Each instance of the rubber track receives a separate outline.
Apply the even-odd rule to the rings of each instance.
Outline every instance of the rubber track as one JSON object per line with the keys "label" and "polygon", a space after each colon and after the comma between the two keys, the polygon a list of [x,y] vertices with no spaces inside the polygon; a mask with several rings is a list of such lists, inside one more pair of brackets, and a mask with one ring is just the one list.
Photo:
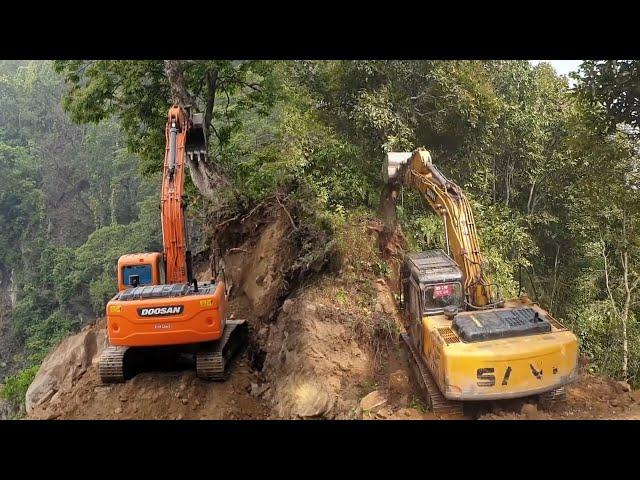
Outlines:
{"label": "rubber track", "polygon": [[121,346],[108,346],[102,353],[100,357],[98,366],[100,378],[103,383],[115,383],[124,381],[124,357],[129,347]]}
{"label": "rubber track", "polygon": [[203,379],[217,381],[223,381],[227,379],[229,372],[229,361],[237,351],[246,341],[248,327],[245,320],[227,320],[222,338],[215,342],[210,349],[198,351],[196,355],[196,372],[198,377]]}
{"label": "rubber track", "polygon": [[444,397],[420,356],[418,355],[412,342],[408,334],[405,332],[401,334],[401,338],[411,354],[413,361],[410,362],[422,389],[426,397],[434,414],[438,415],[463,416],[463,406],[462,402],[449,400]]}

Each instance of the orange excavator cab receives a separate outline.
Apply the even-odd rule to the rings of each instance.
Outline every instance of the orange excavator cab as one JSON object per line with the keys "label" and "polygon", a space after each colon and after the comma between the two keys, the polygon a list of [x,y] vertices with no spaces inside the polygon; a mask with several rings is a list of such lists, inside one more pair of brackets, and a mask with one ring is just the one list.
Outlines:
{"label": "orange excavator cab", "polygon": [[200,284],[193,276],[191,253],[185,219],[186,203],[183,194],[185,165],[187,156],[196,161],[205,161],[207,153],[202,114],[191,114],[190,109],[175,105],[169,110],[166,127],[166,144],[162,186],[161,209],[163,252],[124,254],[118,261],[118,292],[107,304],[107,326],[109,345],[99,358],[99,372],[103,382],[124,382],[130,352],[151,347],[182,346],[186,352],[194,352],[197,375],[203,379],[224,380],[228,373],[229,360],[246,340],[247,326],[245,320],[228,320],[227,315],[227,291],[223,279]]}

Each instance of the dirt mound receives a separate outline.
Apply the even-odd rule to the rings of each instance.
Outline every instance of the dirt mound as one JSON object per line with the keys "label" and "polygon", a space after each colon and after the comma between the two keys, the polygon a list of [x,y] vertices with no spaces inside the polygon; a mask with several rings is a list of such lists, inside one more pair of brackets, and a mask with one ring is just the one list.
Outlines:
{"label": "dirt mound", "polygon": [[352,387],[368,374],[369,358],[354,339],[345,317],[329,302],[311,301],[315,293],[313,288],[298,298],[286,301],[276,323],[271,329],[266,347],[266,359],[264,365],[264,376],[271,386],[271,391],[265,394],[277,416],[284,418],[301,417],[350,418],[351,407],[358,402],[359,390]]}
{"label": "dirt mound", "polygon": [[482,420],[515,419],[545,420],[552,419],[635,419],[640,418],[640,390],[628,391],[621,383],[606,377],[596,376],[583,372],[577,381],[566,388],[566,404],[557,406],[550,411],[544,411],[531,399],[522,400],[518,402],[506,402],[494,405],[491,412],[478,416]]}
{"label": "dirt mound", "polygon": [[266,321],[273,318],[276,305],[288,288],[287,275],[295,259],[293,246],[287,237],[290,233],[291,227],[285,215],[281,213],[276,213],[272,223],[267,225],[261,230],[254,230],[258,225],[254,223],[246,224],[252,233],[241,245],[227,249],[227,254],[223,256],[228,285],[231,289],[231,295],[249,308],[248,312],[234,311],[236,318],[243,314],[257,323]]}
{"label": "dirt mound", "polygon": [[256,380],[248,365],[247,359],[241,357],[235,364],[234,372],[229,381],[222,383],[207,382],[196,377],[193,370],[162,372],[140,373],[126,383],[120,384],[102,385],[95,364],[74,381],[72,388],[62,390],[53,398],[35,407],[28,416],[29,419],[226,419],[241,419],[264,418],[267,414],[257,398],[250,394],[251,384]]}
{"label": "dirt mound", "polygon": [[263,375],[271,388],[264,396],[273,410],[273,415],[282,418],[318,418],[337,419],[370,418],[369,414],[360,405],[361,400],[375,389],[388,400],[383,411],[377,413],[376,418],[422,418],[424,406],[419,403],[417,391],[409,380],[409,367],[397,340],[399,325],[392,292],[382,278],[377,278],[370,271],[353,269],[345,264],[345,269],[337,274],[324,276],[284,303],[276,322],[271,328],[267,343]]}

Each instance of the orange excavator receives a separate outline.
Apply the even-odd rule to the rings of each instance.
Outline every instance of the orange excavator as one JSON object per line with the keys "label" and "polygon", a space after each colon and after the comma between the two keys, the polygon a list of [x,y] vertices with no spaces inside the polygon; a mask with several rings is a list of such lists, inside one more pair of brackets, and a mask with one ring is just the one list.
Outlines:
{"label": "orange excavator", "polygon": [[229,361],[246,341],[248,330],[246,320],[231,320],[227,318],[228,296],[223,273],[209,283],[199,284],[193,275],[192,260],[185,219],[184,172],[187,156],[196,162],[205,160],[207,152],[202,113],[192,113],[190,108],[174,105],[169,110],[166,126],[166,146],[162,186],[161,209],[163,252],[126,254],[119,258],[117,268],[118,292],[107,304],[107,329],[109,344],[99,359],[99,374],[104,383],[121,382],[130,376],[132,359],[141,357],[135,353],[143,353],[167,347],[194,356],[197,376],[209,380],[225,380],[228,375]]}

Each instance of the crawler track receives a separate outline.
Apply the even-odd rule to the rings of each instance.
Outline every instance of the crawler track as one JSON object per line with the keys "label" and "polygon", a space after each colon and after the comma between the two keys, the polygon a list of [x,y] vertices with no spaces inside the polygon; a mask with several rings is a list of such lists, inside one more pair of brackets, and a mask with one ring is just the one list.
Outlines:
{"label": "crawler track", "polygon": [[540,395],[538,399],[539,404],[543,409],[547,410],[551,410],[557,406],[564,404],[566,401],[566,390],[564,386],[550,391]]}
{"label": "crawler track", "polygon": [[248,334],[248,327],[245,320],[227,320],[222,338],[204,349],[196,352],[196,372],[198,377],[203,379],[217,381],[222,381],[226,380],[229,374],[229,369],[230,361],[237,352],[246,342]]}
{"label": "crawler track", "polygon": [[[230,362],[235,355],[246,342],[248,334],[248,328],[246,320],[227,320],[223,334],[220,340],[206,344],[195,354],[197,376],[203,379],[217,381],[223,381],[228,378]],[[125,381],[125,370],[132,359],[124,358],[131,347],[109,346],[103,352],[100,357],[98,366],[100,379],[104,383],[119,383]]]}
{"label": "crawler track", "polygon": [[451,401],[445,398],[441,393],[436,383],[415,348],[407,332],[401,334],[402,343],[410,354],[410,363],[415,376],[419,384],[425,398],[428,400],[429,406],[436,415],[444,415],[458,417],[463,417],[463,406],[462,402]]}
{"label": "crawler track", "polygon": [[117,346],[108,346],[102,353],[100,357],[98,366],[100,378],[103,383],[116,383],[124,381],[124,358],[126,353],[129,349],[129,347]]}

